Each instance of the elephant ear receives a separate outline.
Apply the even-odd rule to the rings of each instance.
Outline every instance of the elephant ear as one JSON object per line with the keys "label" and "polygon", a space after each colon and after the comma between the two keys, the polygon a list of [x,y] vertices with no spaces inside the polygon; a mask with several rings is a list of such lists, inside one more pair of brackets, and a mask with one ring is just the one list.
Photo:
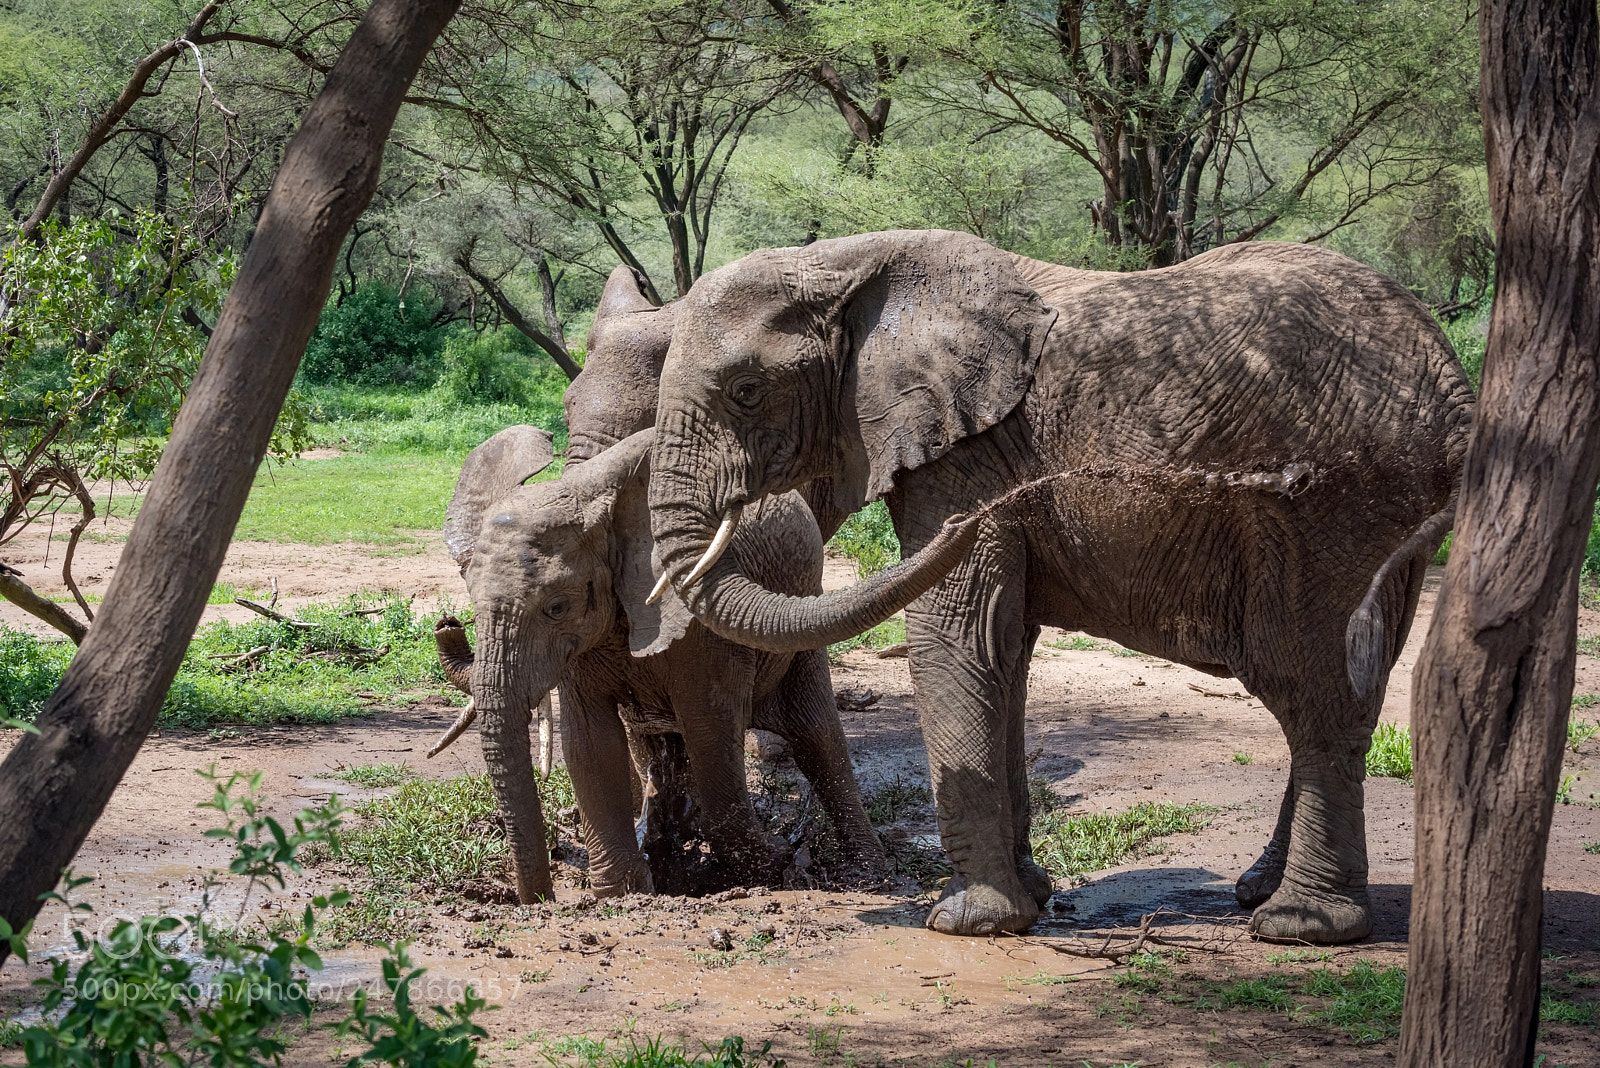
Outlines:
{"label": "elephant ear", "polygon": [[1030,387],[1046,335],[1058,314],[1020,276],[1015,257],[972,235],[947,231],[896,231],[815,243],[804,251],[820,259],[834,286],[843,281],[844,301],[836,313],[841,341],[854,356],[856,420],[867,463],[867,499],[875,499],[891,489],[897,472],[917,468],[945,454],[960,440],[990,428],[1012,412]]}
{"label": "elephant ear", "polygon": [[547,467],[554,458],[552,434],[537,427],[518,425],[499,432],[471,452],[465,461],[446,512],[443,537],[451,557],[464,576],[487,509],[514,489]]}
{"label": "elephant ear", "polygon": [[563,477],[586,482],[585,524],[589,527],[610,519],[613,586],[629,622],[630,651],[637,657],[660,653],[685,634],[693,617],[672,587],[654,604],[645,603],[663,571],[655,556],[648,497],[650,450],[656,433],[652,427],[631,435]]}

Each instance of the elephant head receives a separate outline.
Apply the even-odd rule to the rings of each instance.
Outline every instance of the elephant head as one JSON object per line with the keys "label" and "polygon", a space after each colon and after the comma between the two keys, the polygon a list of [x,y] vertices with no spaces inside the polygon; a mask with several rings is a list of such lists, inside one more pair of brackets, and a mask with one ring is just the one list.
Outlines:
{"label": "elephant head", "polygon": [[477,639],[474,657],[441,642],[441,659],[453,679],[466,675],[481,724],[484,756],[505,822],[521,901],[551,897],[548,852],[529,743],[530,710],[558,683],[570,661],[613,632],[619,608],[626,613],[635,649],[683,635],[691,619],[680,601],[645,605],[653,581],[650,528],[646,497],[652,429],[634,435],[558,480],[524,486],[541,440],[549,461],[549,434],[531,427],[514,427],[494,437],[468,457],[451,503],[446,538],[453,556],[462,567],[474,609]]}
{"label": "elephant head", "polygon": [[569,465],[589,460],[622,439],[654,425],[659,375],[670,343],[677,302],[657,308],[645,296],[634,271],[624,264],[612,272],[602,294],[589,335],[584,370],[565,392],[564,403],[569,440],[566,456]]}
{"label": "elephant head", "polygon": [[702,277],[680,306],[662,376],[650,498],[658,552],[667,576],[707,626],[730,640],[775,651],[793,651],[843,639],[885,618],[930,588],[968,551],[976,537],[978,517],[955,517],[918,555],[849,589],[813,598],[783,597],[761,588],[719,557],[745,505],[816,479],[831,479],[837,506],[849,512],[892,489],[896,475],[936,460],[964,438],[992,427],[1014,410],[1030,386],[1045,336],[1056,316],[1018,274],[1015,257],[969,235],[943,231],[899,231],[817,242],[803,248],[760,251]]}

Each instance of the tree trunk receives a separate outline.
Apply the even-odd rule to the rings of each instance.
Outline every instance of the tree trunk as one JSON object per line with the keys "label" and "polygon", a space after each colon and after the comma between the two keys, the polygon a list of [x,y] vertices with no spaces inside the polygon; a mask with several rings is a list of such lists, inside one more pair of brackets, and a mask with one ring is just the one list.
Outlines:
{"label": "tree trunk", "polygon": [[16,929],[31,919],[101,812],[152,726],[195,629],[298,364],[330,288],[332,273],[345,233],[368,204],[378,180],[383,148],[403,97],[427,52],[458,6],[459,0],[374,0],[288,148],[236,284],[232,288],[128,542],[98,618],[38,721],[39,736],[24,736],[0,767],[0,914]]}
{"label": "tree trunk", "polygon": [[1544,862],[1573,683],[1578,578],[1600,473],[1600,211],[1600,58],[1595,0],[1492,0],[1481,9],[1482,103],[1490,191],[1499,247],[1483,389],[1467,460],[1453,548],[1414,685],[1417,821],[1409,971],[1400,1065],[1532,1066],[1537,1025]]}

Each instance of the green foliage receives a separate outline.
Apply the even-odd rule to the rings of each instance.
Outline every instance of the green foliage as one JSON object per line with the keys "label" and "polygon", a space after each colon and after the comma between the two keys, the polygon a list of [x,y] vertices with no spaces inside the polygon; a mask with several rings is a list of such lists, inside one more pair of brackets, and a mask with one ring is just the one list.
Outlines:
{"label": "green foliage", "polygon": [[388,455],[399,453],[449,456],[457,461],[500,429],[520,423],[538,426],[553,433],[557,449],[565,447],[566,437],[562,401],[567,382],[565,376],[551,365],[533,365],[528,403],[524,406],[486,403],[460,404],[439,387],[423,393],[394,389],[369,389],[345,386],[314,387],[307,391],[314,404],[313,440],[320,445]]}
{"label": "green foliage", "polygon": [[408,290],[403,301],[399,292],[386,282],[374,279],[357,286],[342,302],[325,304],[316,330],[307,347],[299,372],[306,382],[317,384],[341,382],[370,386],[430,386],[439,375],[441,350],[445,344],[444,332],[431,324],[437,300],[414,288]]}
{"label": "green foliage", "polygon": [[1356,1042],[1367,1043],[1391,1038],[1398,1034],[1406,980],[1405,970],[1400,967],[1379,968],[1368,959],[1357,961],[1347,972],[1341,973],[1330,968],[1317,969],[1303,980],[1301,988],[1305,994],[1322,999],[1321,1007],[1307,1013],[1307,1017],[1342,1030]]}
{"label": "green foliage", "polygon": [[[218,1068],[261,1068],[278,1064],[288,1047],[286,1031],[295,1018],[309,1023],[313,1010],[306,979],[323,965],[310,943],[322,919],[349,900],[343,891],[313,897],[292,929],[258,934],[245,925],[218,926],[208,914],[216,884],[208,879],[200,912],[186,917],[150,916],[116,922],[106,940],[90,940],[79,926],[72,931],[81,962],[51,959],[51,975],[35,984],[43,991],[40,1020],[18,1034],[28,1068],[85,1068],[202,1063]],[[331,1024],[347,1040],[354,1036],[365,1048],[347,1063],[465,1068],[476,1063],[476,1040],[485,1034],[470,1019],[485,1003],[470,988],[461,1002],[439,1012],[439,1026],[425,1024],[410,1006],[410,986],[425,973],[411,968],[403,942],[389,946],[381,967],[395,1006],[390,1015],[371,1015],[364,991],[357,995],[346,1017]],[[214,794],[203,806],[223,814],[226,824],[205,833],[236,843],[230,870],[236,877],[285,885],[285,872],[300,870],[298,852],[317,845],[338,853],[341,812],[336,799],[295,816],[293,833],[262,813],[259,772],[222,777],[210,771]],[[70,901],[71,892],[88,881],[68,873],[59,899],[73,914],[90,908]]]}
{"label": "green foliage", "polygon": [[1440,322],[1441,328],[1454,349],[1474,390],[1479,390],[1486,347],[1486,336],[1489,309],[1492,299],[1492,294],[1484,298],[1482,311],[1478,314]]}
{"label": "green foliage", "polygon": [[1035,858],[1054,879],[1069,879],[1090,872],[1102,870],[1156,851],[1155,842],[1173,834],[1196,832],[1204,826],[1211,807],[1198,804],[1179,805],[1169,802],[1145,802],[1121,813],[1068,814],[1059,810],[1034,815],[1031,836]]}
{"label": "green foliage", "polygon": [[0,717],[31,723],[49,699],[76,650],[73,645],[65,641],[43,641],[23,631],[0,625]]}
{"label": "green foliage", "polygon": [[1389,723],[1379,723],[1374,730],[1372,742],[1366,757],[1366,771],[1369,776],[1390,777],[1407,780],[1413,776],[1412,745],[1408,726]]}
{"label": "green foliage", "polygon": [[684,1046],[670,1043],[658,1036],[641,1045],[632,1037],[624,1044],[613,1047],[604,1042],[579,1036],[571,1036],[545,1042],[544,1057],[553,1065],[575,1068],[783,1068],[784,1062],[771,1054],[772,1042],[765,1042],[757,1052],[746,1051],[743,1036],[727,1036],[718,1045],[702,1044],[702,1052],[692,1053]]}
{"label": "green foliage", "polygon": [[1548,987],[1541,991],[1539,1014],[1540,1022],[1549,1022],[1593,1026],[1600,1017],[1600,1004],[1592,1002],[1571,1001],[1558,997]]}
{"label": "green foliage", "polygon": [[433,455],[355,454],[302,462],[260,471],[234,535],[236,540],[326,544],[349,543],[412,549],[435,540],[462,463],[457,458]]}
{"label": "green foliage", "polygon": [[361,786],[371,788],[384,788],[397,786],[415,777],[417,773],[406,763],[356,766],[335,772],[331,777],[354,783]]}
{"label": "green foliage", "polygon": [[1572,752],[1577,753],[1585,741],[1600,731],[1600,724],[1579,720],[1575,717],[1570,717],[1567,726],[1567,746]]}
{"label": "green foliage", "polygon": [[926,786],[905,780],[897,773],[893,779],[864,796],[864,806],[870,822],[876,826],[896,823],[909,815],[924,811],[932,801],[932,791]]}
{"label": "green foliage", "polygon": [[900,558],[900,547],[888,509],[882,501],[874,501],[847,519],[828,543],[832,548],[855,561],[859,578],[867,578],[898,562]]}
{"label": "green foliage", "polygon": [[1216,991],[1216,998],[1222,1006],[1235,1009],[1256,1009],[1275,1012],[1292,1012],[1296,1004],[1289,992],[1289,981],[1283,977],[1267,976],[1254,979],[1243,979],[1219,986]]}
{"label": "green foliage", "polygon": [[[440,689],[444,681],[432,636],[431,621],[415,615],[407,602],[394,595],[385,598],[357,597],[302,606],[294,617],[315,626],[304,629],[262,618],[238,624],[219,621],[201,627],[192,641],[162,707],[160,722],[167,727],[204,728],[223,723],[253,724],[331,722],[347,716],[368,714],[373,702],[419,688]],[[30,722],[49,697],[75,650],[69,645],[45,642],[23,632],[0,626],[0,712]],[[377,615],[351,615],[357,608],[384,607]]]}
{"label": "green foliage", "polygon": [[857,648],[865,647],[875,649],[883,649],[906,641],[906,623],[902,616],[894,616],[857,636],[829,646],[828,653],[830,660],[836,661],[846,653]]}
{"label": "green foliage", "polygon": [[1235,764],[1243,766],[1249,765],[1253,763],[1253,755],[1247,752],[1233,752],[1232,759]]}
{"label": "green foliage", "polygon": [[466,405],[485,403],[527,406],[537,394],[539,387],[530,353],[531,345],[516,331],[507,328],[478,334],[468,333],[455,334],[444,343],[443,370],[439,385],[444,394],[458,404]]}

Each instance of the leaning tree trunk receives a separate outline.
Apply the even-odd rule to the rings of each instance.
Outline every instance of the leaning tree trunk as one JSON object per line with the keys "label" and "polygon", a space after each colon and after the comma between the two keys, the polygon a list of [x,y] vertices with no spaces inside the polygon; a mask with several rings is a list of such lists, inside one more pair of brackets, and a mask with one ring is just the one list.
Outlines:
{"label": "leaning tree trunk", "polygon": [[1417,821],[1408,990],[1399,1062],[1404,1065],[1532,1066],[1539,992],[1544,861],[1573,686],[1577,585],[1600,472],[1600,130],[1600,51],[1595,0],[1491,0],[1481,9],[1482,101],[1490,190],[1498,239],[1495,295],[1481,397],[1469,448],[1453,547],[1414,687]]}
{"label": "leaning tree trunk", "polygon": [[18,929],[39,911],[39,894],[49,890],[75,854],[150,730],[195,629],[299,361],[328,293],[341,242],[375,190],[385,142],[403,98],[430,47],[459,5],[459,0],[374,0],[288,148],[237,281],[224,307],[98,617],[38,722],[40,735],[23,737],[0,768],[0,915]]}

